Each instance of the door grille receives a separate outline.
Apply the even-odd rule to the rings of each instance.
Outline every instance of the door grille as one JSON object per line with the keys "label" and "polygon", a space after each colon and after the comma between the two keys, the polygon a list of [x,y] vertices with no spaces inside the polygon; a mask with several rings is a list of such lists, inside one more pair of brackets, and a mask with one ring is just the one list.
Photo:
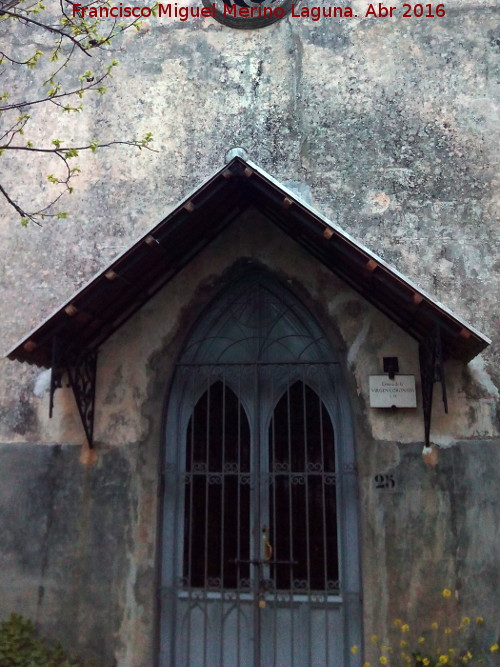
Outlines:
{"label": "door grille", "polygon": [[[359,641],[359,609],[355,592],[358,584],[354,466],[352,446],[340,389],[338,364],[324,335],[302,306],[283,288],[260,278],[244,280],[226,293],[205,316],[193,332],[175,370],[167,421],[161,608],[160,667],[343,667],[360,662],[352,658],[347,647]],[[349,548],[353,568],[347,568],[345,556]]]}

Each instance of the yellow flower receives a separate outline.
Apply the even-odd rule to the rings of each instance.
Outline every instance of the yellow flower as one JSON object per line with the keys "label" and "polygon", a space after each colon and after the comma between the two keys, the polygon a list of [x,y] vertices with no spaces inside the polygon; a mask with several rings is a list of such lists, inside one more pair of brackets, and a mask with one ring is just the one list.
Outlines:
{"label": "yellow flower", "polygon": [[439,626],[437,622],[433,622],[431,625],[432,629],[437,630]]}
{"label": "yellow flower", "polygon": [[490,651],[493,652],[495,652],[499,650],[499,646],[497,642],[490,647]]}
{"label": "yellow flower", "polygon": [[464,617],[463,619],[462,617],[461,625],[463,626],[467,626],[469,625],[471,621],[469,617]]}
{"label": "yellow flower", "polygon": [[379,637],[375,634],[370,637],[370,641],[373,643],[377,643],[379,638],[377,638]]}
{"label": "yellow flower", "polygon": [[385,665],[389,662],[385,656],[381,656],[379,659],[380,664]]}
{"label": "yellow flower", "polygon": [[403,626],[402,624],[401,631],[404,633],[408,632],[410,628],[408,624],[404,624]]}
{"label": "yellow flower", "polygon": [[401,640],[400,643],[400,647],[403,648],[407,647],[408,645],[407,641],[403,640]]}
{"label": "yellow flower", "polygon": [[419,642],[417,643],[424,643],[426,641],[425,638],[421,636],[422,637],[419,637],[417,641]]}
{"label": "yellow flower", "polygon": [[355,645],[351,647],[351,651],[354,655],[358,653],[359,649],[360,648],[356,645]]}
{"label": "yellow flower", "polygon": [[430,662],[429,658],[424,658],[423,661],[423,665],[427,666],[431,663]]}
{"label": "yellow flower", "polygon": [[471,652],[469,651],[467,651],[466,657],[469,659],[471,659],[473,656]]}
{"label": "yellow flower", "polygon": [[400,627],[402,625],[402,621],[400,619],[396,619],[394,620],[394,624],[396,627]]}
{"label": "yellow flower", "polygon": [[439,660],[439,664],[448,664],[449,662],[449,657],[446,655],[440,655]]}
{"label": "yellow flower", "polygon": [[371,667],[371,663],[369,662],[365,662],[364,664],[363,662],[363,667]]}
{"label": "yellow flower", "polygon": [[484,621],[483,617],[478,616],[477,618],[476,616],[476,624],[483,624],[484,622]]}
{"label": "yellow flower", "polygon": [[450,628],[445,628],[444,633],[446,634],[450,634],[452,633],[452,629]]}
{"label": "yellow flower", "polygon": [[452,594],[451,590],[449,589],[444,589],[442,592],[443,597],[448,598],[450,598]]}

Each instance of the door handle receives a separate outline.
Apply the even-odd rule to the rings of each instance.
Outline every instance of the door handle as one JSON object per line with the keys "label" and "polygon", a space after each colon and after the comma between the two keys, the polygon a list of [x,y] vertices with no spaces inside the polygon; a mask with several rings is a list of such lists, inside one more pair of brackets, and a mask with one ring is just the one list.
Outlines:
{"label": "door handle", "polygon": [[268,564],[271,559],[273,554],[273,549],[271,544],[269,540],[269,533],[268,529],[265,525],[262,530],[263,538],[263,562]]}

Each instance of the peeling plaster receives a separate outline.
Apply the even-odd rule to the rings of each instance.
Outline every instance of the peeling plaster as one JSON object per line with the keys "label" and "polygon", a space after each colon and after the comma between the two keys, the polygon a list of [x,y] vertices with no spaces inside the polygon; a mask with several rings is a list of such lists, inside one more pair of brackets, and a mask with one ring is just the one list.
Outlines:
{"label": "peeling plaster", "polygon": [[355,339],[349,349],[347,357],[348,366],[352,367],[358,355],[360,349],[367,337],[371,324],[371,319],[370,315],[367,315],[364,320],[364,322]]}
{"label": "peeling plaster", "polygon": [[33,391],[35,395],[40,398],[50,389],[51,369],[45,369],[37,375],[34,386]]}
{"label": "peeling plaster", "polygon": [[491,396],[498,398],[500,395],[499,389],[494,383],[486,367],[486,362],[483,356],[479,355],[470,362],[469,361],[468,368],[473,379]]}

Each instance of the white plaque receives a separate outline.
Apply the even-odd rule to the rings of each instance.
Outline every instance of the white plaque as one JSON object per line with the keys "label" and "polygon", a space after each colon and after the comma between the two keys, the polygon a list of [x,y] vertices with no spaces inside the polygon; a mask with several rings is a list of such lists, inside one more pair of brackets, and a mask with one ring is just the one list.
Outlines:
{"label": "white plaque", "polygon": [[370,375],[369,380],[370,407],[377,408],[389,408],[393,407],[404,408],[417,408],[416,400],[415,375],[396,375],[392,381],[387,375]]}

